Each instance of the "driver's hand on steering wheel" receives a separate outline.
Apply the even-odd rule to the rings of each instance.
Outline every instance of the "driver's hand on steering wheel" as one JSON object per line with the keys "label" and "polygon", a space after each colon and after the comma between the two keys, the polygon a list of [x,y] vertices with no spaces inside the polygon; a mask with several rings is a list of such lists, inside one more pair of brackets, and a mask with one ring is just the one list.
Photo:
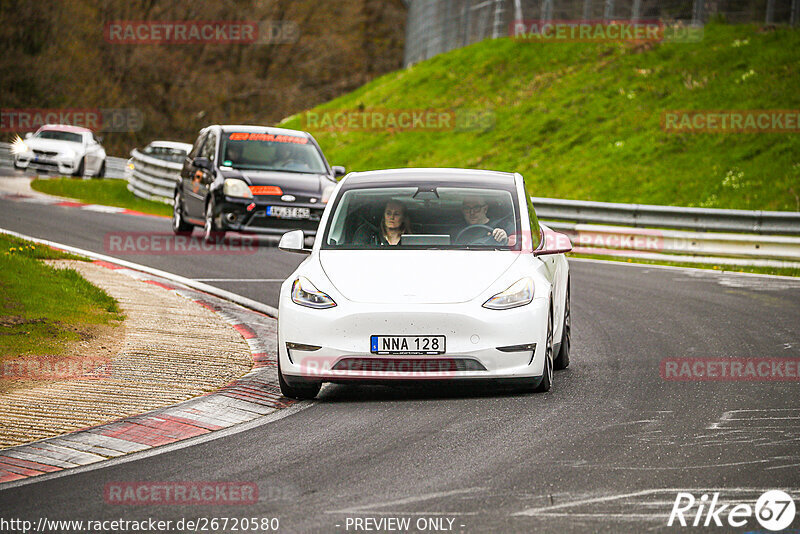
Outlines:
{"label": "driver's hand on steering wheel", "polygon": [[508,237],[507,232],[500,228],[495,228],[491,234],[494,240],[501,244],[508,244]]}

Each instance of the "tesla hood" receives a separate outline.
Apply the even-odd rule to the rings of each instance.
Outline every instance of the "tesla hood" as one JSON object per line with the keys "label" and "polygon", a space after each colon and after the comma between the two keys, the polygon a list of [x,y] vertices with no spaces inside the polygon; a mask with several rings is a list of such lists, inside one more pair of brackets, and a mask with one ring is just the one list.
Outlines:
{"label": "tesla hood", "polygon": [[322,268],[331,282],[348,300],[365,303],[416,303],[439,304],[464,302],[474,299],[500,277],[519,257],[519,252],[436,250],[375,250],[353,251],[321,250],[319,257]]}

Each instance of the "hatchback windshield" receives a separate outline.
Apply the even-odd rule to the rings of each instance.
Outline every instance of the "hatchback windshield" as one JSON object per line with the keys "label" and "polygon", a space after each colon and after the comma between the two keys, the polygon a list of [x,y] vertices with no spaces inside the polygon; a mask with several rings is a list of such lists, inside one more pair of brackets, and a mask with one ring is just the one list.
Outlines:
{"label": "hatchback windshield", "polygon": [[326,167],[316,147],[308,138],[288,135],[275,135],[263,133],[230,133],[224,135],[220,150],[222,165],[240,169],[262,170],[307,173],[327,173]]}
{"label": "hatchback windshield", "polygon": [[322,249],[365,249],[395,246],[400,248],[479,249],[519,249],[518,237],[520,225],[514,189],[499,189],[426,183],[422,186],[353,188],[345,191],[337,198],[323,242]]}
{"label": "hatchback windshield", "polygon": [[55,130],[41,130],[36,136],[37,138],[56,140],[78,143],[82,143],[82,138],[81,134],[70,132]]}

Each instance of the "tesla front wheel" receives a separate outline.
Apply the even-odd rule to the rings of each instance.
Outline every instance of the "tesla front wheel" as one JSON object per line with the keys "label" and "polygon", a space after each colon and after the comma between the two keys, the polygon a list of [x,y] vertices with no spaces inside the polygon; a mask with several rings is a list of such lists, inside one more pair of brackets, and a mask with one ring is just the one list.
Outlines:
{"label": "tesla front wheel", "polygon": [[314,399],[321,389],[321,382],[308,382],[301,385],[297,384],[291,385],[286,382],[280,368],[280,361],[278,361],[278,371],[279,385],[283,396],[297,400]]}
{"label": "tesla front wheel", "polygon": [[567,287],[564,314],[564,319],[562,333],[562,339],[559,352],[554,361],[554,368],[557,370],[561,370],[565,369],[569,366],[571,334],[570,298],[569,281]]}
{"label": "tesla front wheel", "polygon": [[541,381],[534,390],[534,392],[541,393],[549,391],[552,385],[553,371],[554,366],[553,359],[553,323],[552,312],[548,314],[548,322],[546,339],[545,356],[543,371],[543,375]]}

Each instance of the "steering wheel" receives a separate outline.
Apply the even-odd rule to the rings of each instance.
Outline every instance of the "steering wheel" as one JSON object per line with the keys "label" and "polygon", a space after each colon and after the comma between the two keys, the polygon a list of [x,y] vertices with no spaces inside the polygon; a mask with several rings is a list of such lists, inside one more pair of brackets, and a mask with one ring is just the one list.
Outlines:
{"label": "steering wheel", "polygon": [[[474,224],[466,227],[459,232],[454,241],[457,243],[474,244],[487,244],[485,245],[498,244],[491,235],[494,229],[488,225],[482,224]],[[462,238],[466,235],[466,238],[462,242]],[[489,235],[485,235],[487,231]]]}

